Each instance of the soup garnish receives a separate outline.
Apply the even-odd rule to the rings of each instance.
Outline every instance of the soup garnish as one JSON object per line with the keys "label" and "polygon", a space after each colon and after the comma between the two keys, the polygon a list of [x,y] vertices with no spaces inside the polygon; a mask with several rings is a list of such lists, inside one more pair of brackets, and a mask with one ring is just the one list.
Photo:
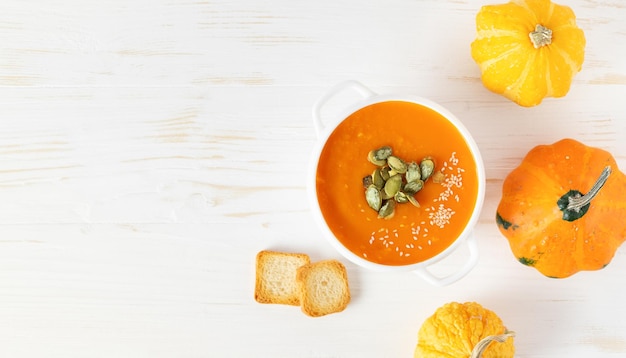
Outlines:
{"label": "soup garnish", "polygon": [[394,154],[391,146],[385,146],[370,151],[367,156],[368,161],[378,166],[373,173],[362,178],[362,182],[365,188],[365,198],[369,207],[378,212],[378,218],[389,219],[393,217],[395,212],[395,204],[401,204],[410,203],[417,207],[421,206],[415,196],[424,186],[426,181],[432,176],[435,183],[441,183],[445,176],[441,171],[435,172],[435,162],[431,156],[424,157],[419,164],[414,161],[408,163]]}

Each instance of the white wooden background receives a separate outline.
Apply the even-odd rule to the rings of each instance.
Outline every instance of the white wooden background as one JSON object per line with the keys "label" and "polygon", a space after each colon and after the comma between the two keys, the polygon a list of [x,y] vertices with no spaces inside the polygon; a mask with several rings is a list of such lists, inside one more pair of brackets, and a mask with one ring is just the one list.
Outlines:
{"label": "white wooden background", "polygon": [[[569,0],[587,37],[586,60],[567,97],[547,100],[536,108],[522,108],[484,89],[468,49],[474,36],[474,17],[486,0],[299,1],[201,0],[22,1],[3,0],[0,6],[0,357],[412,357],[419,326],[436,308],[449,301],[476,301],[496,312],[516,333],[517,357],[622,357],[626,356],[626,251],[621,248],[608,268],[560,280],[549,279],[517,263],[493,221],[503,178],[532,146],[571,137],[611,151],[622,166],[626,167],[626,4],[621,0]],[[386,274],[366,271],[341,258],[320,235],[312,220],[305,187],[309,156],[316,141],[311,116],[312,104],[334,84],[355,78],[381,94],[398,93],[425,96],[447,107],[469,127],[483,153],[488,179],[486,202],[476,232],[482,254],[478,266],[463,280],[445,289],[431,286],[412,273]],[[348,268],[353,299],[345,312],[315,319],[303,315],[297,307],[258,304],[253,300],[255,254],[264,248],[308,253],[313,260],[339,258]],[[463,259],[463,249],[433,270],[444,272]]]}

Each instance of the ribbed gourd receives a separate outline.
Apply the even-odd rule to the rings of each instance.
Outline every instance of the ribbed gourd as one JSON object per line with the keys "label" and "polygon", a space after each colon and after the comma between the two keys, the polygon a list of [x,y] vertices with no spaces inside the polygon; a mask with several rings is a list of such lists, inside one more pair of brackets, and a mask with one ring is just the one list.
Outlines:
{"label": "ribbed gourd", "polygon": [[574,76],[582,67],[586,42],[583,30],[577,26],[575,15],[571,8],[553,3],[549,0],[514,0],[504,4],[482,6],[476,17],[476,37],[471,46],[471,55],[480,68],[482,82],[486,88],[495,93],[500,94],[520,105],[526,107],[536,106],[546,97],[563,97],[569,92]]}

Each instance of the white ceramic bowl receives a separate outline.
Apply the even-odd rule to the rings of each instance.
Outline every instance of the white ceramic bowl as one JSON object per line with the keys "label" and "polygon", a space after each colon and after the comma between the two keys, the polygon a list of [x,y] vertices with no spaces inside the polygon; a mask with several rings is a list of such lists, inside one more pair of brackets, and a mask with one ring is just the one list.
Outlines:
{"label": "white ceramic bowl", "polygon": [[[473,230],[478,220],[484,200],[486,183],[484,166],[479,149],[468,131],[454,115],[438,104],[421,97],[402,95],[380,95],[375,93],[361,83],[354,81],[347,81],[335,86],[316,103],[313,109],[313,118],[318,137],[318,141],[311,158],[307,185],[312,214],[323,235],[336,250],[353,263],[370,270],[389,272],[400,272],[413,271],[432,284],[438,286],[445,286],[457,281],[469,273],[475,266],[479,257],[477,244],[473,234]],[[402,265],[386,265],[375,263],[357,255],[345,247],[332,232],[324,218],[319,203],[316,188],[316,178],[320,155],[329,137],[337,126],[351,114],[367,106],[385,101],[406,101],[427,107],[437,112],[454,125],[464,138],[474,158],[478,180],[478,192],[474,209],[468,222],[460,235],[444,250],[432,258],[414,264]],[[451,254],[462,244],[468,245],[468,259],[455,273],[442,277],[433,274],[428,268]],[[350,105],[341,115],[323,121],[321,117],[322,108],[332,99],[346,91],[355,91],[362,99]]]}

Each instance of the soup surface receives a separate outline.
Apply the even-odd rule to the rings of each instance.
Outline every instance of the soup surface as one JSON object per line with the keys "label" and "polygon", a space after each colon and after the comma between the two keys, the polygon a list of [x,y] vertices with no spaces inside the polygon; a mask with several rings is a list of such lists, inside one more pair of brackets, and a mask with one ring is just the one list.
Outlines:
{"label": "soup surface", "polygon": [[[463,231],[471,216],[477,199],[478,183],[475,160],[462,136],[452,124],[439,114],[427,107],[404,101],[388,101],[369,105],[353,113],[333,131],[322,150],[317,169],[316,188],[321,211],[330,229],[342,244],[355,254],[371,262],[388,265],[407,265],[424,261],[444,251]],[[363,177],[371,173],[377,167],[367,160],[368,151],[383,146],[391,146],[394,154],[408,162],[419,161],[427,156],[434,158],[436,165],[435,170],[444,173],[444,180],[437,184],[431,178],[426,181],[424,188],[415,195],[420,207],[409,204],[397,204],[394,217],[387,219],[378,218],[378,213],[369,207],[364,196]]]}

